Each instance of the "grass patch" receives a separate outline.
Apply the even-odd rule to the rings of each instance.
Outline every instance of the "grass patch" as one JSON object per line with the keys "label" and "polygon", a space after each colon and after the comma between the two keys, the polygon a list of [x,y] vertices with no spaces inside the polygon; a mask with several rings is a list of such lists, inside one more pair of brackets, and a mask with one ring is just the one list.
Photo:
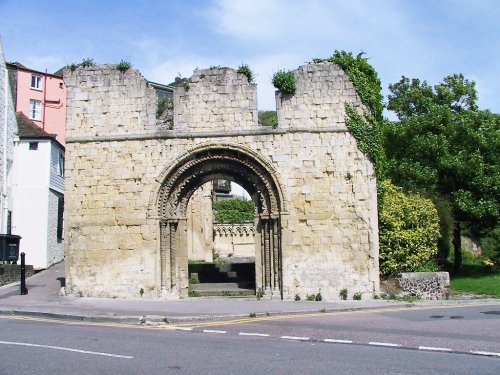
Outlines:
{"label": "grass patch", "polygon": [[497,263],[493,266],[487,266],[489,259],[483,256],[477,257],[467,250],[462,249],[463,265],[462,270],[460,274],[453,274],[453,268],[454,254],[452,249],[448,262],[445,266],[450,273],[450,286],[452,291],[471,293],[487,297],[493,297],[500,298],[500,267]]}
{"label": "grass patch", "polygon": [[459,275],[451,276],[451,289],[455,291],[472,293],[485,296],[490,296],[500,298],[500,270],[498,267],[492,268],[488,268],[483,266],[473,265],[463,265],[463,272]]}

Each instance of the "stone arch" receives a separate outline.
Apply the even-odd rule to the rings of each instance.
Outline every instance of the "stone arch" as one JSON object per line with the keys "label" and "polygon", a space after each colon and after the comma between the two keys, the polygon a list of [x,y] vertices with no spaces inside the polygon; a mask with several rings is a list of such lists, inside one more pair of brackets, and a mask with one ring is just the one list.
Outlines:
{"label": "stone arch", "polygon": [[282,191],[274,167],[255,152],[239,145],[224,143],[197,146],[176,159],[161,175],[159,180],[160,186],[156,194],[154,213],[160,224],[160,283],[161,295],[186,297],[188,293],[188,278],[186,212],[189,200],[194,192],[205,183],[217,179],[224,179],[233,181],[241,185],[250,195],[256,206],[255,224],[259,237],[256,241],[256,286],[264,291],[266,296],[282,298],[281,224],[280,218],[285,209]]}

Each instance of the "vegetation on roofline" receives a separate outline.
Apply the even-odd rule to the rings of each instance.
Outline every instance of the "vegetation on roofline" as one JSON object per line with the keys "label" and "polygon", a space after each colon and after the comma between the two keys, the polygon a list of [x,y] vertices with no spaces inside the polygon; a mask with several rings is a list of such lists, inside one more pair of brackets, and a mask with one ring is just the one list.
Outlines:
{"label": "vegetation on roofline", "polygon": [[117,69],[121,72],[123,73],[132,68],[132,64],[130,62],[123,59],[117,65]]}
{"label": "vegetation on roofline", "polygon": [[249,66],[245,64],[242,64],[242,65],[238,67],[237,72],[242,74],[246,76],[248,78],[248,82],[251,83],[253,82],[253,73]]}
{"label": "vegetation on roofline", "polygon": [[255,207],[254,202],[250,200],[246,201],[238,199],[229,199],[225,200],[221,200],[216,202],[213,202],[212,207],[215,213],[215,222],[220,223],[242,223],[253,222],[255,214]]}
{"label": "vegetation on roofline", "polygon": [[275,88],[286,94],[294,95],[296,89],[296,82],[295,77],[293,71],[280,70],[273,75],[272,82]]}

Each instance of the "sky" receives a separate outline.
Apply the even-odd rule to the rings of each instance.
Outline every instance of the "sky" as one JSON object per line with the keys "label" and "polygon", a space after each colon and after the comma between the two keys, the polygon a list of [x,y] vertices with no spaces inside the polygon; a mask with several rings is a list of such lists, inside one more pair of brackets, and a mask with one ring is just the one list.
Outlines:
{"label": "sky", "polygon": [[256,76],[259,110],[275,110],[274,89],[271,83],[273,73],[283,69],[295,69],[313,59],[330,57],[336,49],[356,53],[363,52],[380,76],[384,95],[388,94],[388,84],[398,82],[403,76],[425,80],[434,85],[450,74],[460,73],[475,81],[479,96],[478,107],[500,114],[500,0],[267,0],[158,0],[144,1],[88,0],[84,1],[0,0],[0,33],[7,61],[16,61],[35,70],[54,72],[66,65],[91,58],[97,63],[117,63],[123,60],[130,61],[148,80],[168,84],[178,76],[190,77],[195,69],[219,65],[237,68],[242,64],[248,64]]}

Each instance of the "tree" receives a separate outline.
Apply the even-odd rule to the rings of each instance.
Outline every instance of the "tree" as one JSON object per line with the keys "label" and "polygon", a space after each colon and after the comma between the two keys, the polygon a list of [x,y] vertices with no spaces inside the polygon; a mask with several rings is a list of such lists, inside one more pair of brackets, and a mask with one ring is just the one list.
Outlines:
{"label": "tree", "polygon": [[390,91],[388,109],[395,111],[400,121],[387,124],[384,130],[384,145],[388,160],[388,173],[394,182],[410,190],[421,190],[446,199],[451,207],[454,219],[453,242],[455,253],[455,272],[461,272],[461,244],[460,237],[463,225],[477,233],[497,227],[500,207],[500,116],[477,109],[475,83],[466,79],[461,75],[454,75],[445,78],[443,82],[433,87],[416,79],[410,80],[404,76],[398,83],[389,86]]}

